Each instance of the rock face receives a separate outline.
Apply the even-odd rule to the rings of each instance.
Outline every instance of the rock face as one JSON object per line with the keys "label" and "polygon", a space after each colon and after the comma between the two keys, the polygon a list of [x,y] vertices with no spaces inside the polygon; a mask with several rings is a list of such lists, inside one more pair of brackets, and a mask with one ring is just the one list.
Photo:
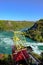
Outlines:
{"label": "rock face", "polygon": [[42,19],[38,21],[31,27],[31,28],[27,30],[26,35],[27,33],[26,37],[27,36],[34,40],[38,42],[43,42],[43,19]]}

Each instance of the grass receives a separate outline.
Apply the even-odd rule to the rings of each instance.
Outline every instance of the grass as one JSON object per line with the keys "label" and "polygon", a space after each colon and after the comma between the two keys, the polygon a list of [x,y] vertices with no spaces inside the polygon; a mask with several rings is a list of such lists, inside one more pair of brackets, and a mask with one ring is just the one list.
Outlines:
{"label": "grass", "polygon": [[20,30],[24,28],[28,28],[32,26],[33,26],[34,22],[26,21],[10,21],[4,20],[0,20],[0,30],[15,30],[13,31],[17,30],[15,31]]}

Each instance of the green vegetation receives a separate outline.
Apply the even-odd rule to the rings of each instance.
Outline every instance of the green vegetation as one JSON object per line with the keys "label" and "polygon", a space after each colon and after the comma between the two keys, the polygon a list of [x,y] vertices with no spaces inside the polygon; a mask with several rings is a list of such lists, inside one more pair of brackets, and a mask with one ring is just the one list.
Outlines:
{"label": "green vegetation", "polygon": [[16,29],[16,31],[21,29],[26,28],[33,26],[34,22],[30,21],[31,22],[27,21],[10,21],[4,20],[0,20],[0,30],[10,30],[8,31],[13,30],[15,31]]}
{"label": "green vegetation", "polygon": [[37,54],[33,52],[32,53],[32,54],[35,58],[40,59],[42,58],[41,55]]}
{"label": "green vegetation", "polygon": [[[11,31],[11,30],[15,31],[20,30],[24,28],[31,28],[29,29],[25,32],[20,33],[18,34],[23,34],[28,37],[29,37],[34,40],[39,42],[43,42],[43,19],[42,19],[38,21],[34,24],[34,22],[24,21],[10,21],[0,20],[0,30]],[[14,60],[13,62],[11,55],[7,55],[5,54],[1,60],[0,58],[0,62],[4,62],[5,64],[3,65],[13,65],[14,64]],[[33,53],[32,54],[32,55],[39,59],[41,59],[42,62],[43,60],[43,54],[42,52],[41,56],[37,54]],[[20,44],[21,48],[19,49],[25,48],[21,45]],[[19,40],[18,38],[13,38],[14,41],[14,39]],[[17,47],[18,49],[18,46]],[[43,48],[42,49],[43,51]]]}
{"label": "green vegetation", "polygon": [[41,19],[35,23],[28,31],[27,29],[26,36],[27,36],[34,40],[38,42],[43,42],[43,19]]}
{"label": "green vegetation", "polygon": [[0,59],[0,65],[14,65],[15,63],[12,58],[11,55],[4,55],[4,58],[2,59]]}

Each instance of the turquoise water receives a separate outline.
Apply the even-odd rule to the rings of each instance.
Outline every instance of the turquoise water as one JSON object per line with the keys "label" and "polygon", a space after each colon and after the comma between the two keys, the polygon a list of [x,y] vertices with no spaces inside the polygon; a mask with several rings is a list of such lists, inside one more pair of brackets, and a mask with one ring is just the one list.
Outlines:
{"label": "turquoise water", "polygon": [[14,44],[12,39],[10,38],[13,38],[13,34],[14,36],[13,32],[10,32],[6,31],[8,32],[4,31],[0,31],[0,54],[12,54],[12,47],[10,47]]}
{"label": "turquoise water", "polygon": [[13,37],[14,33],[9,31],[0,31],[0,38],[12,38]]}
{"label": "turquoise water", "polygon": [[31,43],[37,42],[27,37],[26,38],[27,43],[28,42],[33,42]]}
{"label": "turquoise water", "polygon": [[6,46],[6,47],[2,45],[0,47],[0,54],[12,54],[12,49],[10,45]]}
{"label": "turquoise water", "polygon": [[[14,45],[14,43],[12,39],[14,35],[14,33],[12,32],[4,31],[0,31],[0,54],[12,54],[12,45]],[[34,41],[28,38],[27,38],[24,36],[17,34],[14,36],[18,36],[16,37],[20,38],[19,45],[20,43],[23,44],[27,42],[27,41],[30,42],[34,42]],[[18,42],[19,41],[15,42],[18,43]]]}
{"label": "turquoise water", "polygon": [[41,45],[37,47],[40,49],[38,50],[43,50],[43,46]]}
{"label": "turquoise water", "polygon": [[17,40],[16,44],[24,44],[22,45],[26,46],[26,44],[31,46],[33,48],[34,52],[41,53],[39,52],[43,51],[43,46],[39,45],[36,44],[40,44],[35,41],[31,39],[26,37],[19,34],[15,34],[15,35],[13,34],[15,33],[11,32],[6,31],[8,32],[4,31],[0,31],[0,55],[1,53],[4,54],[12,54],[12,45],[14,45],[15,41],[14,43],[12,39],[14,35],[15,36],[18,37],[20,39],[19,42]]}

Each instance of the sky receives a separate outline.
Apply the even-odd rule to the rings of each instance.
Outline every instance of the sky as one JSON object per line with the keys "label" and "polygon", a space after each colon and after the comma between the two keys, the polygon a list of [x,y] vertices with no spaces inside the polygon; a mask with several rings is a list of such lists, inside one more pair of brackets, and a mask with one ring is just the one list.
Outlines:
{"label": "sky", "polygon": [[43,18],[43,0],[0,0],[0,20],[28,20],[26,21],[31,20],[29,21],[33,20],[32,21],[34,20],[35,21]]}

